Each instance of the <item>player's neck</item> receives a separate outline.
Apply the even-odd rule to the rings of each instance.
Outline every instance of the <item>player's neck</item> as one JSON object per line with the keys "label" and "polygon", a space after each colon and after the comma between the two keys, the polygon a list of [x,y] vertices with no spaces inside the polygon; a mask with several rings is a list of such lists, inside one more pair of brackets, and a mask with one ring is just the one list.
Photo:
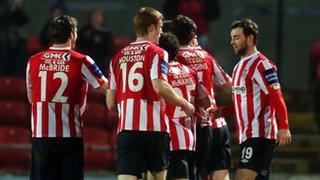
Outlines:
{"label": "player's neck", "polygon": [[135,42],[148,41],[153,42],[153,39],[147,36],[140,36],[139,38],[138,36]]}
{"label": "player's neck", "polygon": [[72,46],[71,47],[71,42],[67,41],[69,42],[63,43],[58,43],[60,44],[56,43],[52,45],[54,46],[51,47],[56,48],[71,48]]}
{"label": "player's neck", "polygon": [[256,46],[251,47],[253,48],[248,48],[247,53],[240,58],[243,59],[244,59],[250,56],[256,52],[257,52],[257,50]]}

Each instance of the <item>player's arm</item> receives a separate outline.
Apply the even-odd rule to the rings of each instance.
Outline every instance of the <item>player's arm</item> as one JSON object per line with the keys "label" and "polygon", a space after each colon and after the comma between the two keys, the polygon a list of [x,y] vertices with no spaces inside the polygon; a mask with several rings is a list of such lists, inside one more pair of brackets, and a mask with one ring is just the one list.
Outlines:
{"label": "player's arm", "polygon": [[30,63],[28,62],[26,69],[26,86],[27,96],[29,103],[32,103],[32,89],[30,80],[30,76],[29,72],[30,68]]}
{"label": "player's arm", "polygon": [[114,110],[116,105],[115,101],[115,97],[116,91],[112,89],[108,89],[106,95],[106,102],[108,110]]}
{"label": "player's arm", "polygon": [[117,87],[115,79],[115,77],[112,64],[113,64],[111,60],[109,67],[108,75],[109,79],[108,83],[106,87],[107,88],[106,97],[106,103],[108,110],[112,111],[113,110],[116,108],[116,91]]}
{"label": "player's arm", "polygon": [[194,106],[182,97],[176,94],[173,89],[167,81],[163,79],[156,79],[152,80],[152,85],[154,89],[164,100],[173,104],[173,105],[182,107],[182,110],[189,116],[193,114],[195,110]]}
{"label": "player's arm", "polygon": [[291,141],[291,136],[289,128],[288,117],[287,109],[284,101],[279,82],[276,68],[269,63],[271,62],[264,61],[258,65],[258,77],[259,78],[255,78],[262,89],[266,94],[269,94],[270,102],[270,106],[274,108],[276,112],[277,118],[277,123],[279,130],[277,136],[277,142],[279,146],[283,146],[289,144]]}
{"label": "player's arm", "polygon": [[[232,84],[230,76],[226,73],[216,61],[212,57],[213,69],[213,82],[217,88],[218,87],[221,91],[222,89],[221,93],[222,97],[231,102],[231,96]],[[207,109],[207,113],[214,117],[214,118],[225,117],[233,117],[234,115],[234,110],[232,104],[228,104],[230,105],[222,106],[211,106],[211,107]]]}

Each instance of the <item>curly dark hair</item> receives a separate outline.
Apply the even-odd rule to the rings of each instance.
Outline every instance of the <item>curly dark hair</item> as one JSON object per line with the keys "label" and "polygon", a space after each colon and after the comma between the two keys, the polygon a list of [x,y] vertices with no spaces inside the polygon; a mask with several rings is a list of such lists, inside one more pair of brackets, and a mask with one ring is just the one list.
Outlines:
{"label": "curly dark hair", "polygon": [[181,45],[188,45],[190,41],[197,33],[197,27],[194,21],[188,17],[187,16],[179,15],[174,19],[172,21],[172,31],[177,37]]}
{"label": "curly dark hair", "polygon": [[254,44],[257,44],[258,35],[259,31],[259,27],[258,26],[255,22],[250,19],[246,18],[247,19],[238,20],[232,23],[231,27],[231,31],[232,30],[239,27],[240,28],[244,29],[243,30],[244,35],[247,37],[251,35],[253,35],[254,39],[253,38]]}
{"label": "curly dark hair", "polygon": [[180,45],[178,40],[176,36],[173,34],[169,32],[165,33],[162,33],[159,39],[159,46],[167,51],[169,55],[169,59],[171,60],[175,60],[175,58],[179,50]]}

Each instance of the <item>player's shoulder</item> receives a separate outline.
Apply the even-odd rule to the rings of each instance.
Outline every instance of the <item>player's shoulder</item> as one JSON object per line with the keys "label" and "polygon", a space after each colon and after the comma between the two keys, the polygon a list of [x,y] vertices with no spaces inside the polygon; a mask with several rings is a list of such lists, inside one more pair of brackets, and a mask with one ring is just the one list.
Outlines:
{"label": "player's shoulder", "polygon": [[72,58],[81,59],[86,59],[84,58],[88,55],[86,55],[74,50],[72,50],[71,49],[70,54]]}
{"label": "player's shoulder", "polygon": [[259,52],[257,56],[258,63],[259,64],[255,67],[259,69],[259,68],[264,69],[270,69],[272,68],[277,69],[277,67],[275,63],[271,60],[261,53]]}
{"label": "player's shoulder", "polygon": [[46,51],[42,51],[40,52],[39,52],[29,57],[29,61],[33,61],[38,59],[42,59],[41,58]]}

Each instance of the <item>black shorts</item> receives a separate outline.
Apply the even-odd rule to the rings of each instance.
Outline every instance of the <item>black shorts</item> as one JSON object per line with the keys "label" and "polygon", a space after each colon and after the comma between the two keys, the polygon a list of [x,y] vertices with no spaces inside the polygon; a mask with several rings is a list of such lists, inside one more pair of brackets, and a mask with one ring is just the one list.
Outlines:
{"label": "black shorts", "polygon": [[183,150],[180,150],[176,151],[170,151],[169,164],[167,175],[167,179],[175,179],[179,178],[190,179],[194,179],[195,173],[194,154],[194,152],[193,151]]}
{"label": "black shorts", "polygon": [[32,138],[32,150],[30,180],[43,180],[41,179],[50,180],[83,180],[83,175],[84,147],[82,138]]}
{"label": "black shorts", "polygon": [[223,126],[225,127],[217,128],[210,128],[210,134],[208,150],[208,164],[207,168],[209,173],[213,172],[217,170],[221,170],[228,169],[232,168],[231,150],[230,149],[229,135],[228,126]]}
{"label": "black shorts", "polygon": [[228,127],[226,126],[219,128],[203,127],[197,126],[197,135],[196,158],[197,174],[205,175],[217,170],[229,169],[232,168],[232,163],[229,139],[229,134]]}
{"label": "black shorts", "polygon": [[137,177],[141,177],[142,172],[148,170],[151,172],[159,172],[168,168],[169,156],[170,146],[169,148],[170,139],[169,134],[164,132],[157,132],[135,131],[123,131],[118,134],[117,139],[117,147],[116,152],[117,156],[116,160],[117,166],[117,172],[120,176],[122,174],[133,175]]}
{"label": "black shorts", "polygon": [[239,167],[237,168],[243,168],[252,170],[258,173],[258,175],[267,176],[269,175],[270,171],[271,160],[272,160],[274,150],[276,145],[275,140],[271,139],[261,138],[250,138],[252,139],[247,139],[247,140],[240,144],[240,152]]}

